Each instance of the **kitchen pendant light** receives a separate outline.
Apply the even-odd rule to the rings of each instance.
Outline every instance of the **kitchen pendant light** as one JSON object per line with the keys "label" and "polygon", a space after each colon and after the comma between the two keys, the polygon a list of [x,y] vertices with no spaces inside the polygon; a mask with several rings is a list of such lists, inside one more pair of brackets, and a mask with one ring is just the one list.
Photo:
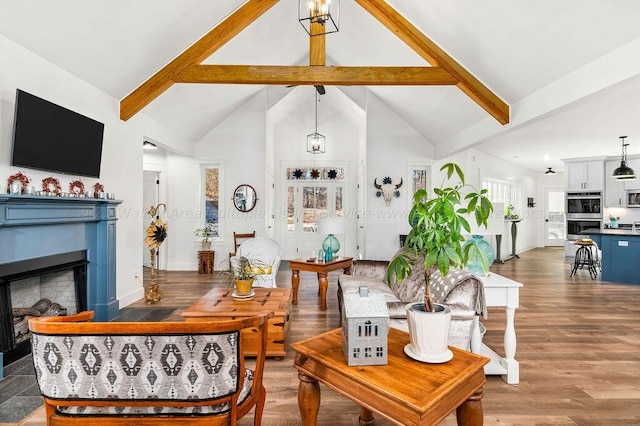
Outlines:
{"label": "kitchen pendant light", "polygon": [[555,170],[554,172],[550,166],[546,172],[544,172],[544,174],[549,175],[554,175],[556,174]]}
{"label": "kitchen pendant light", "polygon": [[636,176],[634,170],[627,166],[627,148],[628,144],[625,143],[625,138],[628,136],[620,136],[622,144],[622,149],[621,162],[620,166],[613,171],[612,177],[617,180],[635,180]]}

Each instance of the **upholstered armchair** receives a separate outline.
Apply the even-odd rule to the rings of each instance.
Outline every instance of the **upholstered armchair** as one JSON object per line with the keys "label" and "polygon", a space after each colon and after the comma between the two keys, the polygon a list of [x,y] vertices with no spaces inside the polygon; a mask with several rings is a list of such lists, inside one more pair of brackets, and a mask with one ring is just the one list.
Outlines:
{"label": "upholstered armchair", "polygon": [[[394,280],[390,288],[385,280],[389,261],[357,260],[353,262],[352,275],[340,275],[338,282],[338,300],[341,308],[343,294],[357,292],[360,286],[367,286],[371,292],[385,295],[390,316],[390,326],[399,329],[408,331],[405,307],[406,303],[422,301],[424,294],[424,277],[422,268],[416,267],[411,275],[401,283]],[[452,318],[450,327],[449,344],[465,350],[471,350],[471,337],[475,319],[477,315],[486,315],[486,310],[483,286],[480,279],[467,271],[451,268],[445,278],[438,271],[432,275],[430,284],[431,292],[434,298],[434,302],[446,305],[452,309]],[[420,259],[415,263],[419,265]]]}
{"label": "upholstered armchair", "polygon": [[257,266],[261,273],[256,276],[253,287],[265,287],[276,288],[276,276],[281,260],[281,248],[278,242],[270,238],[264,237],[256,237],[244,241],[237,250],[236,257],[244,257],[248,259],[250,263]]}

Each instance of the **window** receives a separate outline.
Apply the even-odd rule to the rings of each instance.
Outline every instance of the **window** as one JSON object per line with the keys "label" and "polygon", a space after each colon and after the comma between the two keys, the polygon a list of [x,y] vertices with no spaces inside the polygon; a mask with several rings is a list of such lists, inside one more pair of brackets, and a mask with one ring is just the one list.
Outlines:
{"label": "window", "polygon": [[488,189],[488,197],[492,203],[504,203],[505,207],[510,205],[517,209],[521,207],[521,185],[518,183],[499,180],[490,178],[483,181],[483,189]]}
{"label": "window", "polygon": [[377,347],[376,350],[376,357],[383,357],[384,355],[383,347]]}
{"label": "window", "polygon": [[365,321],[365,337],[371,337],[372,333],[372,324],[370,320],[366,320],[368,321]]}
{"label": "window", "polygon": [[359,358],[360,354],[360,348],[356,348],[358,347],[354,348],[353,349],[353,358]]}
{"label": "window", "polygon": [[205,166],[203,169],[204,204],[204,209],[205,225],[209,225],[213,229],[215,238],[220,235],[219,228],[219,206],[220,196],[219,192],[220,184],[220,166]]}
{"label": "window", "polygon": [[371,347],[366,347],[365,350],[365,358],[369,358],[373,356],[372,355]]}

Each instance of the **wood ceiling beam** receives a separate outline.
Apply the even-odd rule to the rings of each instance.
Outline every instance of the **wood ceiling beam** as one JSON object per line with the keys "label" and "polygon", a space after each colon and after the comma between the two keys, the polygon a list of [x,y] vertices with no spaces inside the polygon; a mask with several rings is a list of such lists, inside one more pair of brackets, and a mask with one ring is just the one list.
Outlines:
{"label": "wood ceiling beam", "polygon": [[309,65],[314,66],[324,66],[326,61],[326,51],[325,34],[320,34],[324,29],[323,25],[316,23],[311,23],[311,34],[317,34],[310,37],[309,45],[310,47],[309,61]]}
{"label": "wood ceiling beam", "polygon": [[173,83],[233,84],[286,85],[365,85],[369,86],[428,85],[456,85],[459,81],[443,68],[435,67],[374,67],[274,66],[232,65],[195,65],[174,76]]}
{"label": "wood ceiling beam", "polygon": [[126,121],[155,99],[173,84],[173,78],[187,67],[200,63],[211,55],[245,28],[256,20],[280,0],[249,0],[237,9],[206,34],[190,46],[152,76],[135,89],[120,102],[120,118]]}
{"label": "wood ceiling beam", "polygon": [[458,80],[457,86],[468,96],[498,121],[502,124],[508,124],[510,119],[508,105],[438,46],[392,7],[385,0],[354,0],[386,27],[395,34],[405,43],[431,64],[436,67],[442,67]]}

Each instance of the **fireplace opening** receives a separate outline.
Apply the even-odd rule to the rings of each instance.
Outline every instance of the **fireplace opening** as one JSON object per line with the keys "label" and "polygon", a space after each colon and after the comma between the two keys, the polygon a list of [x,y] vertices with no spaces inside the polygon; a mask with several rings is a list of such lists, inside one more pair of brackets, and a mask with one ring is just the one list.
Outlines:
{"label": "fireplace opening", "polygon": [[0,264],[0,352],[3,352],[3,364],[7,365],[31,352],[28,329],[28,319],[32,316],[50,316],[76,313],[87,309],[87,259],[86,250],[77,251]]}

